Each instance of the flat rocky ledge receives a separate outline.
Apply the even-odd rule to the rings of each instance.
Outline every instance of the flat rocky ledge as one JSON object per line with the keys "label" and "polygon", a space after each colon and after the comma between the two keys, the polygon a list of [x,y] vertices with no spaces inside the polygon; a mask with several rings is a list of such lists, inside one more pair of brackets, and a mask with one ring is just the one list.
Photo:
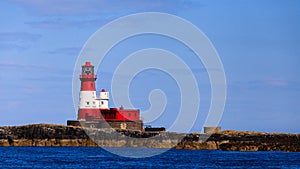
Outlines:
{"label": "flat rocky ledge", "polygon": [[112,147],[137,147],[160,148],[170,148],[194,150],[214,150],[237,151],[275,151],[300,152],[300,134],[267,133],[257,132],[241,132],[229,130],[222,131],[221,133],[211,135],[196,133],[187,134],[171,132],[164,132],[159,134],[151,133],[144,133],[136,131],[120,130],[84,128],[77,126],[69,126],[49,124],[31,124],[33,125],[15,126],[10,126],[0,127],[0,146],[89,146]]}

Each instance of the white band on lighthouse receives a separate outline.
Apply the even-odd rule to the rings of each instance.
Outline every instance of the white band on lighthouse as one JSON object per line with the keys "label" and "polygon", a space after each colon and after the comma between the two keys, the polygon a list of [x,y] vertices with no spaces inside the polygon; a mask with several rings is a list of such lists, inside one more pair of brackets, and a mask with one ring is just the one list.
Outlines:
{"label": "white band on lighthouse", "polygon": [[95,100],[97,99],[96,94],[96,92],[94,91],[80,91],[80,96],[79,107],[80,109],[85,108],[94,109],[98,109],[100,108],[100,104],[99,100]]}

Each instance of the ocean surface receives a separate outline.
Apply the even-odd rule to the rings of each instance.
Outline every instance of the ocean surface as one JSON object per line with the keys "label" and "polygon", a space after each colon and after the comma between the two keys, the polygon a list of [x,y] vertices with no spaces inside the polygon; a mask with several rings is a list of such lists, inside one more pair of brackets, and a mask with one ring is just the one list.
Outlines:
{"label": "ocean surface", "polygon": [[[300,153],[274,152],[231,152],[227,151],[185,150],[176,150],[172,149],[162,154],[156,156],[144,158],[128,158],[115,155],[101,148],[81,147],[0,147],[0,168],[81,168],[300,168]],[[112,148],[112,149],[123,152],[132,153],[137,151],[146,153],[150,151],[155,151],[155,149],[141,148]]]}

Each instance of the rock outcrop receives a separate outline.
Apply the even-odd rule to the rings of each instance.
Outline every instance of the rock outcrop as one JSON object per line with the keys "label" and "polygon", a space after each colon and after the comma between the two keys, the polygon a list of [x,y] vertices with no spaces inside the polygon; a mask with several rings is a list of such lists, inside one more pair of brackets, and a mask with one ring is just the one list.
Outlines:
{"label": "rock outcrop", "polygon": [[196,150],[216,150],[239,151],[289,151],[300,151],[300,135],[292,134],[267,133],[253,132],[248,132],[224,131],[220,133],[211,135],[196,133],[188,134],[169,132],[164,132],[159,134],[155,133],[144,133],[136,131],[120,130],[116,131],[114,130],[86,128],[81,127],[46,124],[32,124],[34,125],[16,126],[0,127],[0,146],[94,146],[117,147],[138,147],[161,148],[170,148]]}

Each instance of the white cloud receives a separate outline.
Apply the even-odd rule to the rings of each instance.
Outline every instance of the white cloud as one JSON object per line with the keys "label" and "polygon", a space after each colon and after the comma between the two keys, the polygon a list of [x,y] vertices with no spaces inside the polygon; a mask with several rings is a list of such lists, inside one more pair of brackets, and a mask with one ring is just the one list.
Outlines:
{"label": "white cloud", "polygon": [[30,48],[30,47],[32,43],[37,41],[38,40],[43,36],[39,34],[28,33],[26,32],[1,32],[0,35],[0,49],[3,50],[10,50],[21,51]]}
{"label": "white cloud", "polygon": [[16,41],[20,42],[29,41],[35,41],[41,38],[42,36],[43,35],[30,33],[24,32],[3,32],[1,33],[0,34],[0,41],[7,42],[7,41],[12,42],[16,42]]}
{"label": "white cloud", "polygon": [[185,6],[183,1],[179,0],[173,1],[175,0],[166,0],[162,1],[158,0],[147,1],[133,0],[128,1],[116,0],[113,1],[109,0],[42,0],[44,1],[36,0],[13,0],[18,3],[30,12],[35,13],[41,15],[75,15],[96,14],[100,14],[103,12],[112,12],[110,11],[116,12],[122,10],[128,11],[129,10],[134,10],[138,11],[145,10],[157,10],[161,9],[166,10],[173,10],[181,6],[183,7]]}
{"label": "white cloud", "polygon": [[57,54],[70,55],[75,56],[73,55],[79,54],[79,53],[81,49],[80,47],[63,47],[65,48],[60,48],[50,51],[49,51],[46,53],[53,54]]}
{"label": "white cloud", "polygon": [[269,80],[268,83],[273,86],[287,86],[288,85],[288,81],[280,79],[271,79],[273,80]]}
{"label": "white cloud", "polygon": [[107,22],[105,19],[86,19],[74,20],[63,18],[65,19],[49,19],[38,21],[33,21],[25,22],[25,24],[32,26],[30,27],[39,28],[56,28],[56,29],[68,27],[78,27],[78,28],[95,26],[98,27],[103,24]]}

